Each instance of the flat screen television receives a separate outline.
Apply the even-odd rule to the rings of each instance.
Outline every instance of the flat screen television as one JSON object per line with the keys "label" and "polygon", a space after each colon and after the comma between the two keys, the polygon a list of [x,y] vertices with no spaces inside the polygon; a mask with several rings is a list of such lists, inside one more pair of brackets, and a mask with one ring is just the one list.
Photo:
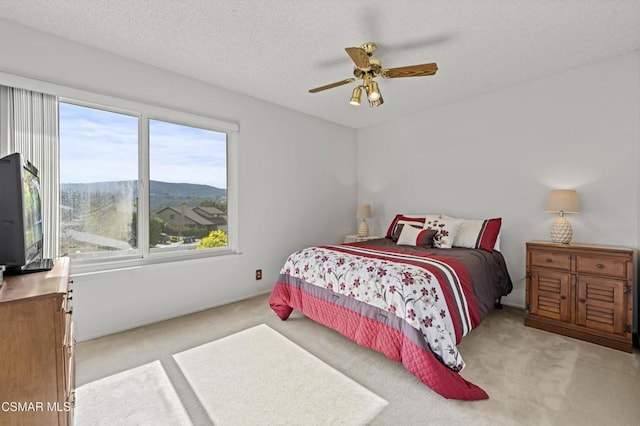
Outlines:
{"label": "flat screen television", "polygon": [[43,233],[41,191],[38,170],[19,153],[14,153],[0,159],[0,264],[6,267],[5,274],[11,274],[43,271],[51,269],[52,263],[50,259],[43,259]]}

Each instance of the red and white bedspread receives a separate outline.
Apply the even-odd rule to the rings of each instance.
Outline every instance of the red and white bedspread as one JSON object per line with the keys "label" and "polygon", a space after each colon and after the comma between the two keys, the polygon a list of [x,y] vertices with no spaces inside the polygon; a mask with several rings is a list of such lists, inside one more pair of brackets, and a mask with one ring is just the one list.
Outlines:
{"label": "red and white bedspread", "polygon": [[270,307],[282,320],[286,320],[295,308],[313,320],[329,327],[362,345],[378,351],[394,360],[402,362],[406,369],[435,391],[447,398],[473,400],[489,398],[485,392],[459,375],[465,364],[456,346],[467,333],[479,324],[480,317],[468,271],[458,260],[426,253],[409,253],[393,249],[350,244],[346,245],[310,247],[292,254],[286,261],[269,298]]}

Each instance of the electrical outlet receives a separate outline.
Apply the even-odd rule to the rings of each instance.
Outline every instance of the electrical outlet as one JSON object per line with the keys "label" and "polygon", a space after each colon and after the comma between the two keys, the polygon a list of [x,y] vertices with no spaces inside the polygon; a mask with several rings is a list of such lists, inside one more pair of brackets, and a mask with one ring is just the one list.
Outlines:
{"label": "electrical outlet", "polygon": [[262,271],[261,269],[257,269],[255,273],[256,280],[261,280],[262,278]]}

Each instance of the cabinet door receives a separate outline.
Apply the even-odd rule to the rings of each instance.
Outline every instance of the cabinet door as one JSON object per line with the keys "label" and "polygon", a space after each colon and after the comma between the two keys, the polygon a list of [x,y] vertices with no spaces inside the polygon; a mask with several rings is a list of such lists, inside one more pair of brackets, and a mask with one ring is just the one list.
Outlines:
{"label": "cabinet door", "polygon": [[571,275],[568,273],[534,269],[531,276],[531,285],[530,314],[565,322],[569,322],[571,313],[570,306],[570,291]]}
{"label": "cabinet door", "polygon": [[577,312],[577,323],[588,328],[624,336],[625,335],[626,313],[626,306],[624,294],[625,281],[614,280],[600,277],[596,277],[584,275],[577,275],[577,291],[578,295]]}

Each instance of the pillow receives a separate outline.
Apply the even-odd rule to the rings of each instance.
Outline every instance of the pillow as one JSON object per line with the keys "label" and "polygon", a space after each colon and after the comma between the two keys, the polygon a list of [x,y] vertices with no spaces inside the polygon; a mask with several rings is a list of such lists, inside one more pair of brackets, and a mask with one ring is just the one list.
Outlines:
{"label": "pillow", "polygon": [[398,228],[398,225],[402,225],[407,224],[414,225],[422,228],[425,222],[425,215],[407,215],[397,214],[391,223],[389,227],[385,236],[386,238],[390,238],[396,243],[401,231],[402,227]]}
{"label": "pillow", "polygon": [[434,230],[427,230],[410,225],[400,225],[402,228],[400,235],[397,241],[397,245],[420,246],[425,248],[429,248],[433,246],[433,239],[437,232]]}
{"label": "pillow", "polygon": [[463,219],[459,231],[454,240],[453,246],[471,248],[481,249],[492,252],[498,241],[498,236],[501,226],[501,218],[494,218],[485,220]]}
{"label": "pillow", "polygon": [[498,233],[495,244],[493,248],[494,251],[500,251],[500,232],[498,232]]}
{"label": "pillow", "polygon": [[444,218],[425,220],[424,229],[438,231],[434,237],[434,247],[439,248],[452,248],[454,240],[462,223],[463,220],[451,218],[450,219]]}

